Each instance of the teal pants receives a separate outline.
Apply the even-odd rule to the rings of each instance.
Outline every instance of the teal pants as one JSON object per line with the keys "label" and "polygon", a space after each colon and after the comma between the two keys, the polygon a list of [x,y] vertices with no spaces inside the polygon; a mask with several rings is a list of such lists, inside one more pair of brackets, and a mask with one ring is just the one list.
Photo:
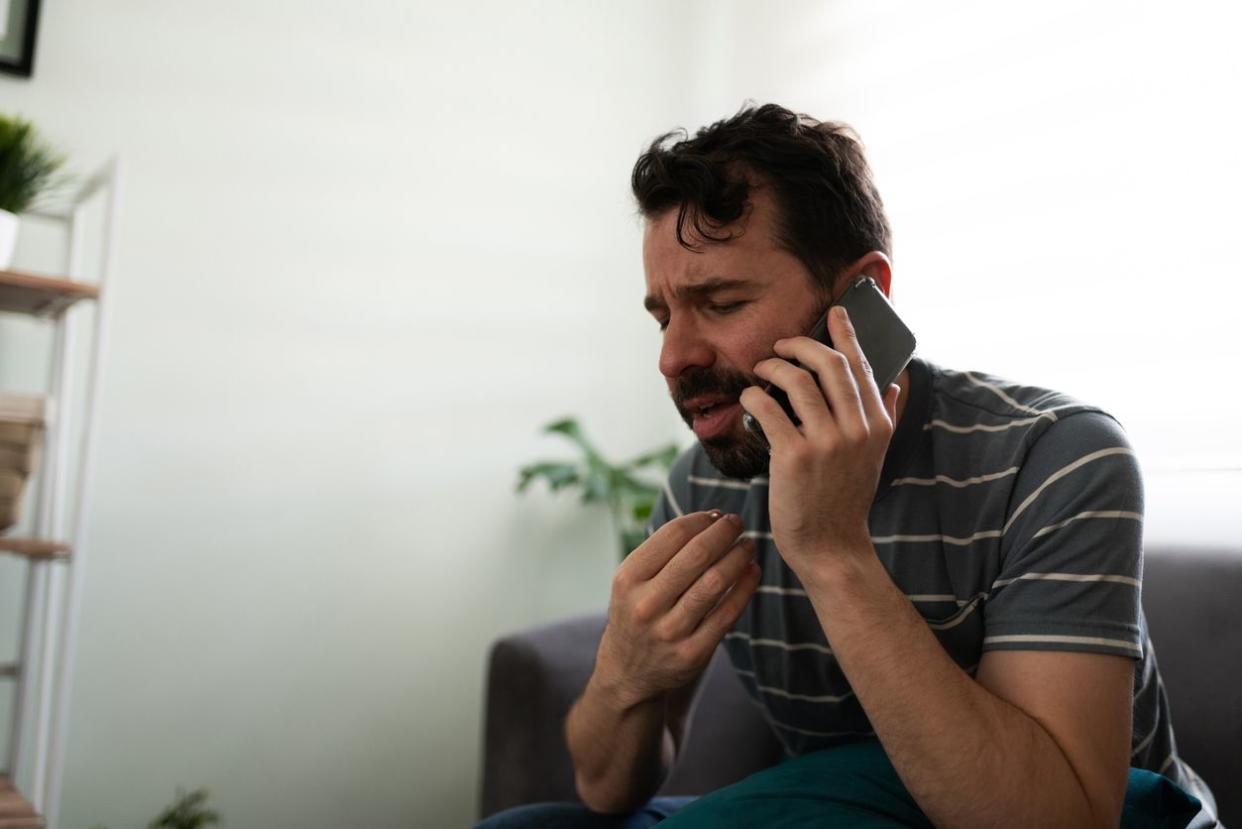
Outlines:
{"label": "teal pants", "polygon": [[[878,741],[865,741],[792,758],[703,797],[658,797],[630,815],[599,815],[580,804],[554,803],[525,805],[491,816],[475,829],[647,829],[658,824],[661,829],[850,829],[928,829],[932,826],[904,787]],[[1217,825],[1196,799],[1165,778],[1146,770],[1130,769],[1121,829],[1209,829]]]}
{"label": "teal pants", "polygon": [[[932,825],[916,804],[877,741],[865,741],[785,760],[777,765],[689,803],[659,824],[662,829],[717,829],[760,827],[767,829],[805,829],[827,827],[834,829],[932,829]],[[1201,810],[1199,801],[1162,776],[1143,770],[1131,769],[1121,825],[1124,829],[1183,829],[1215,825]]]}

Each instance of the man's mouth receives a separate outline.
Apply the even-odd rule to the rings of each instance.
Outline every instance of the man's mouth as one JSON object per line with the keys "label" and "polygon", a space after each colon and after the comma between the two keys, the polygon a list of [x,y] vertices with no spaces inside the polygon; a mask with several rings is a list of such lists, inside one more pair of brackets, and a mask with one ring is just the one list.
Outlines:
{"label": "man's mouth", "polygon": [[689,416],[690,425],[696,436],[702,441],[718,437],[731,429],[734,421],[740,417],[741,406],[736,398],[717,398],[711,399],[699,398],[694,400],[687,401],[683,408]]}

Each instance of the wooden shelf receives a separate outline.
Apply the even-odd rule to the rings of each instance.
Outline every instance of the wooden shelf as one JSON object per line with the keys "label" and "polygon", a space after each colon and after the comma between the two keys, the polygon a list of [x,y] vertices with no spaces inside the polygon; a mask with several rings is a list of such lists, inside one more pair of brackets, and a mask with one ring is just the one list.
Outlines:
{"label": "wooden shelf", "polygon": [[0,310],[42,317],[55,316],[80,300],[98,298],[99,291],[96,285],[52,277],[12,271],[0,270]]}
{"label": "wooden shelf", "polygon": [[0,775],[0,829],[38,829],[45,826],[43,818],[38,815],[33,808],[13,787],[8,775]]}
{"label": "wooden shelf", "polygon": [[56,559],[68,557],[72,551],[71,545],[41,539],[0,536],[0,553],[5,552],[34,559]]}

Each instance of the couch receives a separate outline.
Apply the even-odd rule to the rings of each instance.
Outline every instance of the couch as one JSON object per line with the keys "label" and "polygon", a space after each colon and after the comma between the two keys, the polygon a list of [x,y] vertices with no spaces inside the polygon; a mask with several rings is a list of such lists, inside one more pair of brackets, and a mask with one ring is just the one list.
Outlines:
{"label": "couch", "polygon": [[[1222,824],[1242,827],[1242,549],[1159,549],[1147,550],[1142,601],[1171,708],[1180,755],[1195,768],[1214,790]],[[487,676],[480,817],[523,803],[576,800],[572,768],[561,733],[564,716],[588,680],[606,617],[602,613],[565,620],[500,638],[491,648]],[[686,744],[660,793],[699,795],[734,782],[777,761],[782,753],[772,733],[736,678],[722,649],[717,649],[691,713]]]}

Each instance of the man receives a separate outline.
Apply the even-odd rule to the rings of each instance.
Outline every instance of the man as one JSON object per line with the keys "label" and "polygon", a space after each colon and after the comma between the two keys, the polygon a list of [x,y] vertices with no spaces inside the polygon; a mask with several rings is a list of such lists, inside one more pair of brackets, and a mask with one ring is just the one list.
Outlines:
{"label": "man", "polygon": [[[675,404],[699,442],[676,462],[647,541],[619,567],[593,675],[565,724],[580,797],[596,814],[634,813],[654,795],[678,753],[696,686],[719,642],[790,756],[801,762],[872,749],[919,826],[1105,826],[1119,824],[1131,766],[1164,775],[1211,806],[1210,792],[1177,755],[1166,702],[1140,607],[1142,490],[1137,463],[1115,421],[1100,411],[1056,393],[944,369],[916,358],[889,389],[877,388],[847,315],[831,304],[860,276],[891,290],[889,227],[860,147],[848,129],[769,105],[745,110],[690,137],[662,136],[637,162],[631,183],[644,219],[645,306],[663,332],[659,365]],[[736,804],[725,789],[676,813],[669,825],[718,825]],[[802,336],[827,311],[832,348]],[[783,388],[802,423],[796,426],[762,385]],[[770,443],[770,452],[741,424],[744,411],[756,417]],[[652,802],[646,811],[658,817],[681,805]],[[836,771],[812,780],[830,790]]]}

